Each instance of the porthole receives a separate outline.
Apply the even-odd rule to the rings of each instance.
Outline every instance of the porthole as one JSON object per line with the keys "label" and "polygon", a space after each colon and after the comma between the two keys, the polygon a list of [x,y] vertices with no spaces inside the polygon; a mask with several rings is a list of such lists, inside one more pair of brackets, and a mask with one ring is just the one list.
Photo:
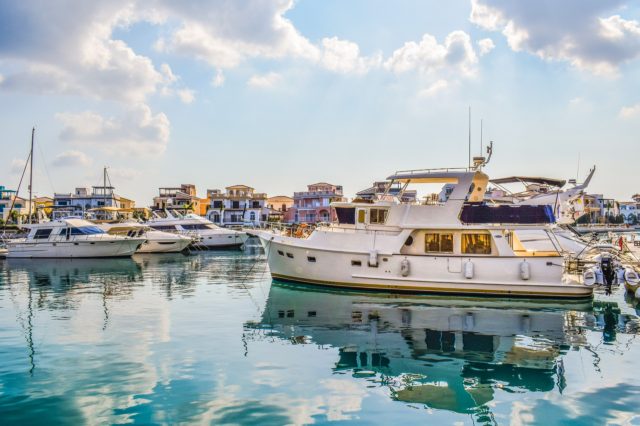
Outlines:
{"label": "porthole", "polygon": [[406,240],[404,244],[407,246],[411,246],[412,245],[414,240],[412,236],[409,236]]}

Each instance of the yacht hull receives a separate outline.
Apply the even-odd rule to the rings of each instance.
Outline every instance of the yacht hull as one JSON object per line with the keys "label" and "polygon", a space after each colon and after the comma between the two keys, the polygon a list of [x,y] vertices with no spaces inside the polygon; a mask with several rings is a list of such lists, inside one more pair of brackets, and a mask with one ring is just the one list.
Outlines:
{"label": "yacht hull", "polygon": [[198,233],[198,234],[201,239],[198,245],[211,249],[234,248],[238,248],[245,244],[249,237],[246,233],[234,231],[225,232]]}
{"label": "yacht hull", "polygon": [[155,239],[157,238],[148,239],[143,243],[137,251],[137,253],[178,253],[184,250],[192,243],[191,239],[184,237],[180,237],[178,238],[165,238]]}
{"label": "yacht hull", "polygon": [[[593,288],[579,283],[563,282],[562,258],[555,256],[526,258],[530,276],[527,280],[521,278],[522,257],[484,257],[389,254],[378,255],[377,266],[370,265],[370,252],[328,250],[299,245],[297,239],[286,237],[275,237],[271,234],[258,234],[266,252],[272,277],[281,280],[332,287],[399,292],[484,295],[517,297],[587,298],[592,296]],[[403,261],[408,263],[410,272],[404,277],[401,272]],[[469,261],[473,264],[470,279],[466,265]]]}
{"label": "yacht hull", "polygon": [[87,258],[110,257],[127,257],[132,256],[145,240],[143,239],[122,239],[118,240],[90,241],[91,240],[80,241],[39,241],[35,242],[23,241],[9,241],[7,244],[8,253],[6,258]]}

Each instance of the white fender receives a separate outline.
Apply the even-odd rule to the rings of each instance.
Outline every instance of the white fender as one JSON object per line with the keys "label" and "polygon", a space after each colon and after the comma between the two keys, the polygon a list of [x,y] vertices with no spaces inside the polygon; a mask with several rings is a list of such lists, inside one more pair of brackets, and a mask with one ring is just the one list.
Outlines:
{"label": "white fender", "polygon": [[583,280],[584,284],[588,286],[592,286],[595,285],[596,281],[596,274],[592,267],[583,272]]}
{"label": "white fender", "polygon": [[474,264],[469,260],[465,263],[464,268],[464,277],[467,279],[472,279],[474,275]]}
{"label": "white fender", "polygon": [[409,275],[410,271],[410,264],[408,260],[408,259],[404,258],[401,263],[401,269],[400,269],[402,277],[406,277]]}
{"label": "white fender", "polygon": [[638,288],[637,290],[636,288],[635,297],[636,299],[640,300],[640,288]]}
{"label": "white fender", "polygon": [[627,283],[634,285],[640,283],[640,278],[635,270],[631,268],[626,268],[624,273],[624,277]]}
{"label": "white fender", "polygon": [[525,261],[523,261],[520,265],[520,278],[523,280],[529,280],[530,278],[530,264]]}
{"label": "white fender", "polygon": [[597,267],[594,267],[595,279],[595,283],[599,285],[603,285],[604,283],[604,278],[602,270],[599,266],[595,266]]}
{"label": "white fender", "polygon": [[376,267],[378,266],[378,254],[377,250],[371,250],[369,254],[369,263],[368,261],[369,266]]}

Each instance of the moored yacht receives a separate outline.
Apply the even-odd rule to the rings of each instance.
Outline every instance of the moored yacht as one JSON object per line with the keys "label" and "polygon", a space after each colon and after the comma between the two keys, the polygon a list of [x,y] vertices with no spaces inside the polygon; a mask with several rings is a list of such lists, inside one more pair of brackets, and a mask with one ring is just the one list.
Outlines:
{"label": "moored yacht", "polygon": [[[331,203],[337,214],[337,222],[315,229],[309,233],[288,233],[263,230],[253,232],[259,237],[267,255],[272,278],[329,286],[394,291],[571,298],[591,297],[594,283],[579,275],[566,273],[565,257],[571,256],[558,244],[554,232],[555,220],[551,206],[488,205],[482,202],[490,178],[481,170],[484,159],[474,168],[417,170],[398,172],[388,178],[390,184],[401,183],[405,189],[409,184],[448,183],[448,190],[435,199],[418,204],[400,203],[401,192],[395,201],[386,196],[375,202]],[[521,240],[518,233],[535,231],[538,236],[546,236],[548,243],[541,249],[539,240],[533,248]]]}
{"label": "moored yacht", "polygon": [[7,257],[12,258],[80,258],[103,257],[125,257],[130,256],[145,242],[145,238],[137,236],[132,237],[126,236],[110,235],[92,223],[81,219],[69,218],[36,224],[23,225],[21,226],[29,231],[25,238],[9,239],[6,243],[8,251]]}
{"label": "moored yacht", "polygon": [[184,251],[190,244],[199,242],[197,238],[179,234],[155,230],[147,225],[131,221],[130,222],[110,223],[105,223],[97,225],[111,235],[116,235],[145,238],[146,240],[137,251],[137,253],[176,253]]}
{"label": "moored yacht", "polygon": [[246,242],[249,236],[244,232],[219,227],[210,221],[200,216],[194,214],[180,215],[166,211],[166,217],[161,217],[157,215],[148,221],[147,225],[155,230],[180,234],[200,239],[198,245],[207,248],[239,248]]}

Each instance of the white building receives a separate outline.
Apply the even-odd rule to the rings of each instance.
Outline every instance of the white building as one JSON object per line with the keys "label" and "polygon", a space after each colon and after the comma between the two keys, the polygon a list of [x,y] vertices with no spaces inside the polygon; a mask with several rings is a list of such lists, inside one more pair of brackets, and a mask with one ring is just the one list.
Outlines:
{"label": "white building", "polygon": [[207,218],[214,223],[223,226],[240,226],[250,224],[258,225],[262,221],[267,221],[269,210],[266,204],[267,196],[265,193],[256,193],[254,188],[244,185],[234,185],[225,188],[225,193],[217,189],[207,191],[207,197],[211,200]]}
{"label": "white building", "polygon": [[638,219],[638,212],[637,203],[634,201],[629,201],[627,202],[619,202],[619,208],[620,214],[624,216],[625,223],[637,223]]}
{"label": "white building", "polygon": [[[86,212],[92,209],[110,207],[121,209],[131,209],[135,206],[135,202],[131,200],[116,194],[113,186],[93,186],[91,192],[86,188],[76,188],[74,193],[58,193],[54,194],[54,209],[66,212],[64,214],[82,216]],[[101,219],[101,213],[97,211],[96,218]]]}

